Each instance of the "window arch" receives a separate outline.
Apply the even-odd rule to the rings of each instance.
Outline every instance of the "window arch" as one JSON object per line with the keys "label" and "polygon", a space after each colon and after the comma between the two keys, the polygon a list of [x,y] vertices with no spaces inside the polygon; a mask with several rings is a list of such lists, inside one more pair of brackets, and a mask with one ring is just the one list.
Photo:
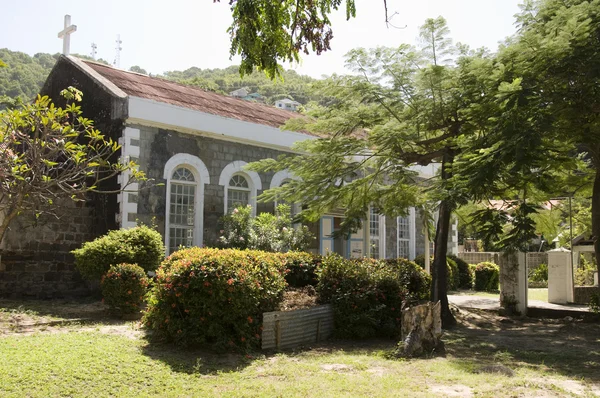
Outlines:
{"label": "window arch", "polygon": [[[297,180],[298,178],[292,173],[286,169],[286,170],[279,171],[273,175],[270,185],[270,189],[277,188],[282,186],[288,183],[292,180]],[[302,211],[300,203],[292,203],[290,205],[292,214],[292,218],[293,217]],[[276,209],[279,204],[287,203],[286,201],[275,201],[274,206]]]}
{"label": "window arch", "polygon": [[188,154],[177,154],[170,158],[165,165],[163,178],[167,180],[166,191],[165,246],[168,254],[174,252],[181,246],[201,246],[203,242],[204,185],[210,182],[208,170],[202,161],[195,156]]}
{"label": "window arch", "polygon": [[262,185],[259,174],[255,172],[242,170],[248,164],[243,161],[234,161],[226,166],[221,173],[218,184],[224,187],[224,213],[231,211],[237,205],[242,204],[248,204],[252,206],[252,215],[256,215],[256,203],[257,191],[262,189]]}

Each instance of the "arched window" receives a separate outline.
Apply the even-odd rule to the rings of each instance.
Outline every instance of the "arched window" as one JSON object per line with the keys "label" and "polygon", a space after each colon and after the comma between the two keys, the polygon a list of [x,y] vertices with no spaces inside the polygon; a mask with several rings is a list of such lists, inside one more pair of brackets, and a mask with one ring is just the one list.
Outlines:
{"label": "arched window", "polygon": [[227,188],[228,193],[227,196],[227,212],[231,212],[235,207],[248,205],[250,197],[251,190],[247,180],[243,175],[237,174],[230,179],[229,184]]}
{"label": "arched window", "polygon": [[202,226],[203,222],[204,184],[209,183],[209,177],[208,170],[200,159],[192,155],[186,154],[176,154],[165,164],[164,177],[167,181],[165,237],[165,245],[167,249],[167,254],[172,253],[182,247],[199,246],[203,245]]}
{"label": "arched window", "polygon": [[256,172],[243,170],[247,163],[243,161],[234,161],[226,166],[221,173],[218,184],[224,187],[224,212],[228,213],[236,207],[240,205],[252,205],[252,215],[256,215],[256,199],[258,190],[262,190],[262,185],[260,177]]}
{"label": "arched window", "polygon": [[[271,189],[283,186],[291,182],[292,180],[297,179],[294,175],[287,170],[283,170],[274,174],[270,184]],[[276,209],[279,204],[286,204],[290,205],[292,217],[296,216],[302,209],[300,203],[287,203],[287,201],[281,199],[274,202],[274,206]]]}

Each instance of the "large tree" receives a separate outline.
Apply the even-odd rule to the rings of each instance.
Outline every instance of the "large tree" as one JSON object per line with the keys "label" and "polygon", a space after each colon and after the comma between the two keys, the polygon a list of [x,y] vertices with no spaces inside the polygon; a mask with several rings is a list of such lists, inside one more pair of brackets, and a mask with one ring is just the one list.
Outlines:
{"label": "large tree", "polygon": [[81,93],[72,87],[63,91],[67,104],[65,108],[56,107],[48,97],[39,97],[35,102],[0,112],[0,243],[14,218],[22,214],[30,214],[37,218],[48,216],[56,216],[60,206],[67,202],[85,200],[88,193],[95,192],[107,192],[104,188],[104,183],[122,172],[130,176],[130,181],[124,181],[124,187],[132,180],[145,180],[145,176],[134,162],[120,161],[118,157],[120,146],[95,128],[92,121],[83,117],[80,105]]}
{"label": "large tree", "polygon": [[[454,47],[449,38],[445,19],[428,19],[420,30],[420,45],[416,48],[407,44],[396,48],[356,49],[347,54],[347,65],[354,74],[346,76],[334,76],[321,84],[323,93],[334,98],[329,107],[314,106],[306,118],[293,119],[287,128],[313,131],[324,138],[302,143],[297,147],[307,155],[281,157],[277,160],[264,160],[253,166],[257,170],[267,171],[288,169],[300,178],[278,189],[266,192],[262,198],[269,200],[281,198],[291,202],[302,202],[306,207],[301,215],[313,221],[331,209],[344,209],[345,217],[341,232],[357,229],[371,205],[390,216],[404,214],[409,206],[421,205],[426,201],[439,202],[439,215],[436,233],[431,299],[442,302],[443,326],[451,326],[455,321],[448,307],[446,256],[451,214],[464,195],[452,185],[453,162],[473,136],[479,133],[486,123],[481,111],[488,105],[481,98],[486,96],[492,62],[484,51],[473,53],[461,46]],[[429,181],[420,180],[410,166],[439,163],[440,171],[437,177]]]}

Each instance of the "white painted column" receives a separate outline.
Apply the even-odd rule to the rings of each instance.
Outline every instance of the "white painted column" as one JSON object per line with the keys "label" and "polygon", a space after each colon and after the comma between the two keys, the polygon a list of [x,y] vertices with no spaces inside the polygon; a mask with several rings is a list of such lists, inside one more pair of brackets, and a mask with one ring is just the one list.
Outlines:
{"label": "white painted column", "polygon": [[571,251],[561,248],[548,251],[548,300],[550,303],[561,304],[565,304],[569,302],[573,302],[573,280],[570,262]]}
{"label": "white painted column", "polygon": [[[137,203],[139,190],[139,184],[135,182],[125,186],[131,177],[131,172],[127,171],[120,174],[117,178],[119,186],[123,190],[118,194],[117,199],[119,206],[119,213],[117,216],[117,222],[121,228],[131,228],[136,226],[137,213],[138,207]],[[123,136],[119,138],[118,142],[121,146],[121,162],[128,162],[131,160],[138,161],[140,154],[140,130],[128,127],[123,130]]]}

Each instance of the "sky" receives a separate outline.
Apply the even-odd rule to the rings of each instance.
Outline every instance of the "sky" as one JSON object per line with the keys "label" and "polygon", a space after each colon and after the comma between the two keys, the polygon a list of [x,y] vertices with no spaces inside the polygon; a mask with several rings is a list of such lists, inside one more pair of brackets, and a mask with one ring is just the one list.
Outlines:
{"label": "sky", "polygon": [[[173,70],[183,70],[193,66],[201,68],[222,68],[239,62],[239,58],[230,59],[228,27],[232,21],[228,0],[215,3],[211,0],[105,0],[101,1],[79,0],[1,0],[4,21],[0,26],[0,47],[33,55],[38,52],[55,53],[62,51],[62,41],[56,36],[63,27],[64,14],[70,14],[77,30],[71,37],[71,53],[91,55],[91,43],[97,44],[97,57],[114,62],[117,34],[122,38],[120,66],[123,70],[137,64],[154,75]],[[357,0],[357,18],[346,21],[344,9],[332,16],[334,37],[331,51],[320,55],[303,55],[301,64],[287,65],[299,73],[317,77],[344,72],[344,54],[355,47],[397,46],[402,43],[415,44],[419,26],[427,19],[442,16],[447,19],[452,38],[473,48],[486,47],[494,52],[499,42],[515,32],[514,16],[519,10],[519,0],[387,0],[389,14],[395,14],[392,20],[394,27],[385,27],[383,0]]]}

